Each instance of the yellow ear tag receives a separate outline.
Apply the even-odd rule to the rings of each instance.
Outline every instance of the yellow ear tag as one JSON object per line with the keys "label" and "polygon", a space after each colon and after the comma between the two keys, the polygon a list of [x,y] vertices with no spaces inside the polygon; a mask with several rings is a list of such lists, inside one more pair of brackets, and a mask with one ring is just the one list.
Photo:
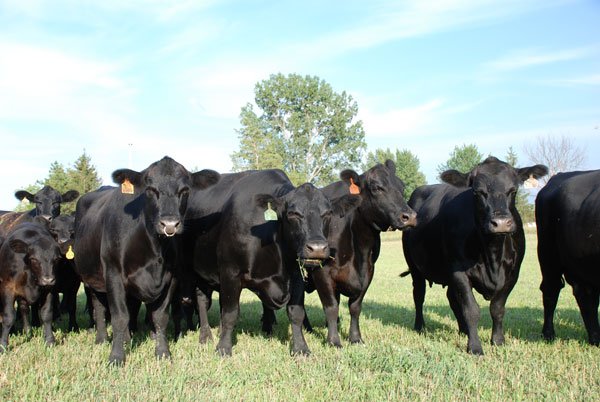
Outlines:
{"label": "yellow ear tag", "polygon": [[352,178],[350,178],[351,185],[349,186],[350,194],[360,194],[360,190],[358,186],[355,184],[354,183]]}
{"label": "yellow ear tag", "polygon": [[66,256],[66,258],[70,260],[74,258],[74,253],[72,249],[72,246],[69,246],[69,248],[65,256]]}
{"label": "yellow ear tag", "polygon": [[134,187],[132,183],[126,178],[125,179],[121,185],[121,192],[124,194],[134,194]]}
{"label": "yellow ear tag", "polygon": [[264,217],[266,221],[276,221],[278,220],[277,213],[272,209],[271,208],[270,202],[266,203],[268,204],[267,210],[264,213]]}
{"label": "yellow ear tag", "polygon": [[533,175],[529,175],[531,176],[524,182],[524,188],[527,189],[532,189],[537,187],[538,185],[538,180],[533,177]]}

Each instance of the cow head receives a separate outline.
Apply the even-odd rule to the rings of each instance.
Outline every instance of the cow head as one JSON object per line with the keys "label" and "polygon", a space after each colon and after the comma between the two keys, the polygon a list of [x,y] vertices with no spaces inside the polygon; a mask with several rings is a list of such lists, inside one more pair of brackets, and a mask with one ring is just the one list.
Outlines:
{"label": "cow head", "polygon": [[185,213],[190,189],[203,189],[215,184],[221,176],[216,172],[211,170],[204,170],[191,174],[180,164],[166,156],[159,161],[154,163],[140,173],[129,169],[122,169],[114,171],[112,176],[115,183],[122,184],[127,180],[134,186],[135,197],[143,193],[145,197],[144,211],[148,228],[155,231],[159,235],[170,237],[181,233],[183,229],[183,217]]}
{"label": "cow head", "polygon": [[440,177],[446,183],[459,187],[470,187],[472,191],[475,222],[482,232],[488,234],[508,234],[513,233],[518,229],[514,216],[518,214],[515,205],[515,198],[518,187],[529,177],[540,178],[548,173],[548,168],[542,164],[523,168],[514,168],[508,164],[493,157],[489,157],[477,166],[473,170],[467,173],[461,173],[455,170],[449,170],[442,173]]}
{"label": "cow head", "polygon": [[35,194],[32,194],[24,190],[16,191],[15,197],[20,200],[26,199],[36,205],[36,216],[40,216],[49,221],[59,215],[61,203],[71,202],[79,197],[79,192],[75,190],[70,190],[61,195],[57,190],[50,186],[45,186]]}
{"label": "cow head", "polygon": [[359,187],[362,202],[359,208],[362,216],[378,231],[384,231],[389,228],[402,230],[416,226],[417,213],[408,206],[403,196],[405,185],[395,174],[396,167],[393,161],[388,159],[384,165],[378,164],[359,176],[354,170],[345,170],[340,173],[340,178],[349,186],[353,183]]}
{"label": "cow head", "polygon": [[48,229],[50,233],[56,241],[60,248],[61,254],[65,255],[68,251],[69,247],[73,243],[75,227],[75,219],[73,216],[64,214],[58,216],[51,221],[49,225]]}
{"label": "cow head", "polygon": [[42,287],[53,286],[56,281],[56,274],[55,270],[61,256],[59,248],[55,241],[49,237],[37,237],[30,242],[19,239],[13,239],[9,240],[9,245],[12,251],[17,254],[22,254],[25,263],[31,271],[34,279],[37,284]]}
{"label": "cow head", "polygon": [[318,266],[331,256],[328,243],[329,226],[332,214],[341,216],[357,207],[360,203],[360,197],[355,195],[347,195],[331,201],[317,188],[311,184],[305,183],[283,196],[278,198],[267,194],[260,194],[255,196],[255,203],[261,211],[267,210],[269,202],[272,209],[276,212],[282,235],[286,248],[297,255],[301,264],[308,266]]}

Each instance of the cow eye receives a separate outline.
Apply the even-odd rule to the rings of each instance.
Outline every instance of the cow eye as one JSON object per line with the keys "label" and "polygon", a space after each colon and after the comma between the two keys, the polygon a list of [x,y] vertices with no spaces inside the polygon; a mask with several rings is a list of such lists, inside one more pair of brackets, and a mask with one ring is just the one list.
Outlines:
{"label": "cow eye", "polygon": [[383,193],[385,192],[385,188],[379,185],[372,185],[371,187],[371,191],[374,193]]}
{"label": "cow eye", "polygon": [[326,219],[331,217],[332,213],[332,211],[328,211],[321,215],[321,216],[322,219]]}
{"label": "cow eye", "polygon": [[507,193],[508,196],[511,196],[516,193],[517,190],[515,188],[511,188]]}
{"label": "cow eye", "polygon": [[487,199],[487,192],[481,189],[476,189],[478,190],[474,190],[474,194],[485,199],[486,197]]}
{"label": "cow eye", "polygon": [[153,187],[147,187],[146,189],[146,193],[148,197],[156,197],[158,200],[159,196],[159,193],[157,189]]}
{"label": "cow eye", "polygon": [[185,196],[189,194],[189,188],[185,187],[186,188],[182,188],[179,192],[179,197],[181,197]]}
{"label": "cow eye", "polygon": [[304,216],[299,213],[294,211],[288,211],[287,214],[288,218],[291,219],[302,219],[303,217]]}

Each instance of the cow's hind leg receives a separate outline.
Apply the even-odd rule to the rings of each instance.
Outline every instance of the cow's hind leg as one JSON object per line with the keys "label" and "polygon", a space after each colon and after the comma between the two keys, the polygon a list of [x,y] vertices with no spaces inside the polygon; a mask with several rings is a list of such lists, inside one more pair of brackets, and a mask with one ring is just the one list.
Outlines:
{"label": "cow's hind leg", "polygon": [[[32,335],[32,325],[29,318],[30,308],[29,304],[23,299],[18,299],[17,303],[17,307],[23,326],[22,331],[29,339]],[[39,321],[39,303],[37,300],[31,307],[32,315],[33,317],[38,316],[38,327],[40,326]]]}
{"label": "cow's hind leg", "polygon": [[270,335],[273,333],[273,326],[275,322],[276,324],[276,319],[274,311],[270,309],[263,303],[262,305],[263,309],[262,324],[262,330],[265,334]]}
{"label": "cow's hind leg", "polygon": [[449,301],[450,306],[457,320],[459,331],[460,333],[467,334],[467,328],[464,317],[463,317],[461,309],[456,296],[452,291],[451,288],[448,288],[447,293],[447,297]]}
{"label": "cow's hind leg", "polygon": [[565,286],[560,271],[553,272],[545,269],[540,258],[540,264],[542,267],[542,282],[539,288],[542,292],[544,315],[544,321],[542,331],[544,338],[548,341],[554,340],[555,336],[555,332],[553,320],[556,307],[561,289]]}
{"label": "cow's hind leg", "polygon": [[0,289],[0,294],[2,310],[2,326],[1,324],[2,331],[0,335],[0,354],[6,351],[8,347],[8,341],[9,333],[11,329],[15,322],[16,314],[14,307],[14,298],[13,294],[8,291],[4,289]]}
{"label": "cow's hind leg", "polygon": [[210,308],[212,300],[212,291],[207,288],[200,288],[200,287],[196,289],[196,299],[198,311],[199,323],[199,342],[203,344],[213,340],[211,329],[208,320],[208,311]]}
{"label": "cow's hind leg", "polygon": [[598,346],[600,342],[600,328],[598,320],[599,292],[590,286],[579,283],[574,283],[573,288],[573,292],[579,306],[580,310],[588,335],[590,344]]}
{"label": "cow's hind leg", "polygon": [[[221,309],[221,327],[220,339],[216,348],[223,356],[232,354],[232,342],[233,330],[238,319],[240,306],[239,302],[241,291],[241,284],[239,279],[235,278],[228,278],[222,274],[221,279],[220,299],[219,297]],[[222,272],[229,272],[228,268],[222,268]]]}
{"label": "cow's hind leg", "polygon": [[108,341],[108,335],[106,323],[106,294],[100,294],[92,289],[88,288],[89,290],[89,297],[91,301],[91,312],[94,320],[94,324],[96,327],[96,334],[95,343],[98,344]]}
{"label": "cow's hind leg", "polygon": [[423,315],[423,306],[425,297],[426,289],[426,284],[425,279],[419,271],[415,268],[410,270],[411,275],[413,283],[413,298],[415,306],[415,319],[414,328],[417,332],[421,332],[425,329],[425,325]]}

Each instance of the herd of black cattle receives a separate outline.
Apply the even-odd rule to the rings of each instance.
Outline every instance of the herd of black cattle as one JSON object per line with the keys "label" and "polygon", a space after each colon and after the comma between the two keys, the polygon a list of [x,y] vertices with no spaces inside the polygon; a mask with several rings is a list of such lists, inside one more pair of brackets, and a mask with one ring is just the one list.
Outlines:
{"label": "herd of black cattle", "polygon": [[[16,321],[15,302],[26,332],[41,318],[46,344],[53,345],[52,321],[57,315],[58,292],[63,294],[62,306],[69,312],[69,327],[76,330],[75,311],[77,292],[82,281],[89,301],[90,325],[96,326],[96,344],[108,340],[106,319],[112,323],[113,339],[109,362],[124,362],[124,343],[129,342],[141,303],[145,303],[159,358],[171,356],[165,332],[171,307],[177,337],[182,313],[189,320],[194,309],[199,317],[200,343],[212,338],[207,316],[214,290],[220,292],[220,338],[216,349],[226,355],[232,354],[232,333],[239,315],[240,290],[251,289],[263,303],[263,331],[273,332],[274,310],[286,306],[292,330],[292,353],[310,354],[302,331],[312,329],[304,308],[304,293],[317,290],[326,315],[328,344],[341,347],[338,325],[340,295],[348,296],[351,319],[348,339],[353,343],[363,342],[359,326],[362,301],[374,274],[374,266],[380,251],[380,233],[389,229],[404,230],[403,247],[412,280],[416,313],[415,330],[424,329],[423,310],[426,281],[447,286],[447,296],[461,332],[468,336],[468,353],[483,354],[477,330],[480,311],[473,294],[473,288],[489,301],[493,324],[491,344],[504,344],[502,322],[507,298],[517,281],[526,246],[523,225],[515,206],[516,189],[528,178],[540,178],[549,172],[543,164],[517,169],[491,156],[468,173],[449,170],[441,175],[442,184],[421,186],[414,191],[407,204],[403,197],[404,183],[395,176],[395,164],[389,160],[359,175],[354,170],[342,170],[339,181],[320,189],[308,183],[295,187],[280,169],[220,174],[208,169],[193,174],[168,156],[140,172],[127,169],[116,170],[111,177],[120,187],[103,187],[80,197],[74,216],[60,214],[60,204],[75,200],[80,195],[74,190],[62,195],[48,185],[35,194],[18,190],[15,197],[35,203],[35,209],[27,213],[0,212],[0,300],[1,318],[0,353],[7,351],[9,334]],[[535,199],[544,312],[543,336],[554,338],[553,315],[564,280],[572,285],[591,343],[598,346],[600,335],[598,320],[600,245],[600,171],[560,173],[551,178]]]}

